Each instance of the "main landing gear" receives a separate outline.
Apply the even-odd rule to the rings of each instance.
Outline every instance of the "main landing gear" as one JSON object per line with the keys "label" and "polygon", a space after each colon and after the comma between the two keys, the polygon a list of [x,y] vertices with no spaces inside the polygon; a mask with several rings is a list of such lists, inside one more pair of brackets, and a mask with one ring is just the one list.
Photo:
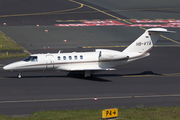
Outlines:
{"label": "main landing gear", "polygon": [[90,71],[85,71],[84,77],[92,78],[93,76],[92,72]]}

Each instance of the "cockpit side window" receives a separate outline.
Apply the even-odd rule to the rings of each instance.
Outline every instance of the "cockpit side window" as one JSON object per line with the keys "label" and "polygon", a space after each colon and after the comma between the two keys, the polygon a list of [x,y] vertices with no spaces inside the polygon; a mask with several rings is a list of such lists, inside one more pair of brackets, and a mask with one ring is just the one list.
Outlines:
{"label": "cockpit side window", "polygon": [[31,61],[36,62],[37,60],[37,56],[33,56],[31,60]]}
{"label": "cockpit side window", "polygon": [[26,58],[22,61],[30,62],[29,61],[35,62],[39,60],[38,59],[37,56],[30,56]]}
{"label": "cockpit side window", "polygon": [[31,56],[29,56],[22,61],[26,61],[27,62],[31,60]]}

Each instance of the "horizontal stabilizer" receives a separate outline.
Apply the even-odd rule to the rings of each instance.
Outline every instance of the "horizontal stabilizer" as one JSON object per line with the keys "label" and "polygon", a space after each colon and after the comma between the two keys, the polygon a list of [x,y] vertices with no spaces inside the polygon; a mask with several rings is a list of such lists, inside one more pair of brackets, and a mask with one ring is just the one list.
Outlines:
{"label": "horizontal stabilizer", "polygon": [[167,29],[161,28],[151,28],[146,31],[150,32],[154,32],[167,33],[176,33],[176,31],[168,31]]}

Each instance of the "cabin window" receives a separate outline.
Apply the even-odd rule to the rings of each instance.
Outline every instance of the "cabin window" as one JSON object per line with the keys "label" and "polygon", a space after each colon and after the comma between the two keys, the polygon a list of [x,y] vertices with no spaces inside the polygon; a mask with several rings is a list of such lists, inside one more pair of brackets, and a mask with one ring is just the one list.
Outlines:
{"label": "cabin window", "polygon": [[63,56],[63,60],[66,60],[66,56]]}
{"label": "cabin window", "polygon": [[59,61],[61,59],[59,55],[58,58]]}
{"label": "cabin window", "polygon": [[83,59],[83,56],[81,54],[80,59]]}
{"label": "cabin window", "polygon": [[28,61],[33,61],[34,62],[38,61],[38,60],[37,56],[30,56],[26,58],[22,61],[30,62]]}
{"label": "cabin window", "polygon": [[69,60],[72,60],[72,58],[73,57],[69,56]]}
{"label": "cabin window", "polygon": [[77,60],[77,56],[74,56],[74,59]]}

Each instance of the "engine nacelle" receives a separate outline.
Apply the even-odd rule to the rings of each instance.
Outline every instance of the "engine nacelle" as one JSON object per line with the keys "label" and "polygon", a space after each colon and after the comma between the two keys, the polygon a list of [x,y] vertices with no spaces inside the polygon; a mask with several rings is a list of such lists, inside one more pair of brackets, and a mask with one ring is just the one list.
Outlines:
{"label": "engine nacelle", "polygon": [[115,60],[128,59],[129,58],[126,53],[124,53],[119,51],[106,49],[95,49],[95,52],[99,52],[99,59],[102,60]]}

